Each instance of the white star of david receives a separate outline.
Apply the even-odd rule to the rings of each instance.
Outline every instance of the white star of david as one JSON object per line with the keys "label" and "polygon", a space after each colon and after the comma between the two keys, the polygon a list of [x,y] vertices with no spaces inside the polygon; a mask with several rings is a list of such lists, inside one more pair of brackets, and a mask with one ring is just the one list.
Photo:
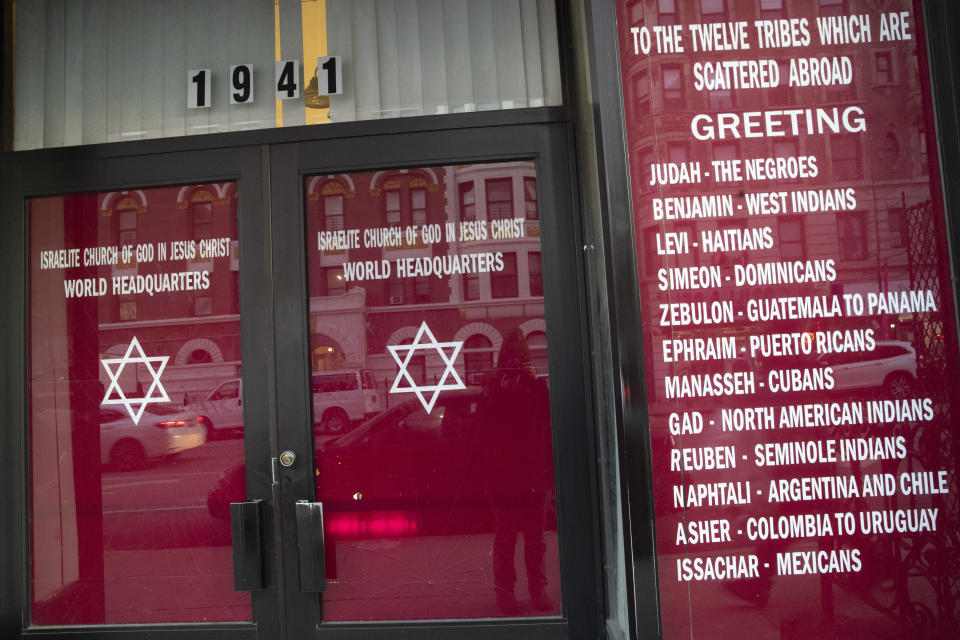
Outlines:
{"label": "white star of david", "polygon": [[[110,383],[100,405],[124,405],[136,425],[138,425],[147,404],[152,403],[168,402],[169,398],[160,380],[161,375],[169,359],[169,356],[147,357],[135,335],[131,341],[123,357],[102,359],[101,362],[110,377]],[[153,379],[144,397],[140,398],[128,398],[119,384],[120,376],[125,366],[130,363],[134,364],[141,363],[146,367]],[[138,357],[130,357],[134,350],[138,353]],[[110,398],[115,390],[117,398]],[[139,409],[133,409],[139,402]],[[112,370],[111,365],[118,365]],[[158,365],[155,370],[154,363]]]}
{"label": "white star of david", "polygon": [[[388,349],[400,368],[392,387],[388,393],[415,393],[427,413],[430,414],[439,394],[443,390],[454,390],[466,388],[455,368],[454,364],[464,342],[451,342],[439,343],[430,330],[425,322],[423,322],[413,342],[408,345],[388,346]],[[445,370],[436,385],[417,385],[407,369],[415,351],[435,350],[445,362]],[[424,397],[424,392],[432,392],[429,401]],[[402,378],[406,380],[408,386],[400,387]],[[428,337],[428,342],[420,342],[424,336]],[[406,352],[406,356],[401,359],[401,352]],[[451,375],[454,381],[446,382]],[[449,355],[446,350],[450,350]]]}

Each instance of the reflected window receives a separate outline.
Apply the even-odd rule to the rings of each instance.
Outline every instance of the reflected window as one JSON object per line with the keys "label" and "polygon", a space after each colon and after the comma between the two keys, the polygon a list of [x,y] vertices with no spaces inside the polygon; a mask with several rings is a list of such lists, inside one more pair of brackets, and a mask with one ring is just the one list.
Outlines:
{"label": "reflected window", "polygon": [[889,169],[899,161],[900,155],[900,145],[896,135],[890,131],[884,138],[880,150],[880,155],[885,167]]}
{"label": "reflected window", "polygon": [[[135,246],[137,242],[137,210],[121,210],[116,212],[118,235],[118,246]],[[121,293],[116,297],[117,311],[117,320],[123,322],[137,320],[137,304],[135,295]],[[131,270],[130,274],[135,274],[136,262],[135,254],[131,254],[130,260],[126,261],[119,257],[118,271],[124,271]]]}
{"label": "reflected window", "polygon": [[469,301],[474,300],[478,300],[480,297],[480,282],[478,274],[466,274],[463,278],[463,295],[464,299]]}
{"label": "reflected window", "polygon": [[840,16],[846,14],[846,4],[845,0],[819,0],[819,15],[824,16]]}
{"label": "reflected window", "polygon": [[906,222],[907,220],[903,207],[894,207],[887,210],[887,227],[888,239],[887,246],[894,248],[903,247],[907,246],[908,230]]}
{"label": "reflected window", "polygon": [[726,20],[726,11],[725,0],[700,0],[701,19],[703,23],[716,22],[720,22]]}
{"label": "reflected window", "polygon": [[329,195],[322,198],[323,210],[324,230],[331,231],[342,230],[344,227],[343,195]]}
{"label": "reflected window", "polygon": [[839,248],[839,256],[841,260],[864,260],[867,256],[867,249],[868,243],[866,221],[866,214],[861,212],[836,213],[837,225],[837,236]]}
{"label": "reflected window", "polygon": [[716,89],[707,92],[709,108],[715,110],[734,108],[734,99],[732,90],[726,89]]}
{"label": "reflected window", "polygon": [[[751,250],[743,250],[741,251],[720,252],[714,256],[714,260],[724,266],[739,264],[743,265],[747,263],[749,257],[752,252]],[[746,220],[721,220],[717,226],[723,233],[729,235],[733,231],[739,234],[743,232],[747,227]],[[688,233],[688,237],[695,237],[692,230]]]}
{"label": "reflected window", "polygon": [[778,245],[780,248],[780,255],[782,259],[803,259],[806,255],[805,244],[804,225],[803,218],[798,216],[790,216],[778,218]]}
{"label": "reflected window", "polygon": [[502,271],[494,271],[490,273],[491,285],[491,294],[493,298],[510,298],[519,296],[518,287],[517,262],[517,257],[516,253],[503,253],[503,267]]}
{"label": "reflected window", "polygon": [[213,314],[213,299],[209,296],[197,296],[194,301],[194,315],[199,316],[205,316]]}
{"label": "reflected window", "polygon": [[766,89],[768,102],[774,105],[781,106],[791,105],[794,101],[793,90],[789,85],[789,80],[790,74],[789,64],[782,61],[777,61],[779,72],[780,81],[778,86]]}
{"label": "reflected window", "polygon": [[539,217],[538,208],[537,185],[536,178],[532,177],[523,177],[525,216],[528,221],[536,221]]}
{"label": "reflected window", "polygon": [[[799,142],[798,140],[793,139],[791,140],[778,140],[773,143],[774,158],[795,158],[800,155]],[[784,179],[783,182],[789,182],[789,179]]]}
{"label": "reflected window", "polygon": [[[422,385],[426,383],[427,379],[426,356],[419,354],[423,352],[416,352],[410,357],[408,366],[406,370],[416,385]],[[413,338],[408,338],[401,341],[400,345],[407,345],[412,344]]]}
{"label": "reflected window", "polygon": [[712,148],[712,159],[715,161],[731,161],[739,158],[739,145],[735,142],[722,142],[720,143],[715,143]]}
{"label": "reflected window", "polygon": [[676,0],[657,0],[659,23],[661,25],[672,25],[677,24],[677,15]]}
{"label": "reflected window", "polygon": [[632,0],[628,3],[628,7],[627,11],[629,20],[632,26],[642,26],[644,22],[644,15],[643,0]]}
{"label": "reflected window", "polygon": [[633,106],[641,113],[645,113],[649,112],[651,107],[650,102],[650,85],[648,75],[646,71],[642,71],[633,76],[634,95],[635,99]]}
{"label": "reflected window", "polygon": [[665,65],[661,67],[661,77],[664,103],[665,107],[685,106],[683,102],[684,95],[683,90],[683,78],[682,67],[671,65]]}
{"label": "reflected window", "polygon": [[533,364],[536,368],[537,374],[543,376],[548,374],[547,342],[546,335],[543,331],[532,331],[527,337],[527,343]]}
{"label": "reflected window", "polygon": [[391,278],[387,283],[387,296],[389,305],[401,305],[405,303],[404,292],[404,286],[403,281],[397,278]]}
{"label": "reflected window", "polygon": [[130,299],[124,299],[124,296],[118,296],[118,320],[122,322],[129,321],[137,320],[137,301]]}
{"label": "reflected window", "polygon": [[194,238],[200,239],[213,237],[213,204],[210,202],[192,202],[191,207],[193,222]]}
{"label": "reflected window", "polygon": [[780,18],[785,16],[783,0],[760,0],[761,18],[766,20]]}
{"label": "reflected window", "polygon": [[531,296],[543,296],[543,290],[541,252],[529,252],[528,257],[529,287]]}
{"label": "reflected window", "polygon": [[420,277],[415,279],[414,288],[414,303],[429,303],[431,299],[430,279],[427,277]]}
{"label": "reflected window", "polygon": [[397,225],[401,224],[401,215],[400,194],[399,190],[389,190],[384,192],[384,199],[385,221],[387,225]]}
{"label": "reflected window", "polygon": [[863,174],[863,167],[859,139],[851,135],[835,136],[830,138],[830,146],[834,180],[848,180],[861,178]]}
{"label": "reflected window", "polygon": [[487,214],[488,220],[493,220],[508,219],[513,217],[513,203],[512,178],[501,178],[499,179],[487,179],[485,183],[486,187],[487,209]]}
{"label": "reflected window", "polygon": [[464,367],[467,378],[466,385],[479,385],[485,374],[493,368],[494,353],[491,341],[484,335],[476,334],[468,338],[464,343],[463,349],[464,355]]}
{"label": "reflected window", "polygon": [[830,102],[849,101],[856,100],[858,93],[858,83],[852,81],[848,84],[838,83],[828,85],[824,87],[825,97],[826,101]]}
{"label": "reflected window", "polygon": [[342,348],[337,342],[328,336],[321,334],[316,334],[311,338],[311,343],[317,345],[312,350],[312,371],[316,372],[335,371],[344,368],[346,358]]}
{"label": "reflected window", "polygon": [[426,189],[420,188],[415,188],[410,190],[411,212],[412,224],[419,226],[426,224],[427,218]]}
{"label": "reflected window", "polygon": [[468,221],[476,220],[475,191],[473,181],[469,181],[458,184],[461,220]]}
{"label": "reflected window", "polygon": [[670,163],[684,163],[688,161],[689,149],[686,142],[669,142],[667,148],[667,155]]}
{"label": "reflected window", "polygon": [[[634,171],[634,187],[639,189],[640,192],[645,192],[651,189],[650,181],[652,176],[651,173],[651,166],[654,162],[654,151],[649,148],[645,148],[635,153],[634,160],[634,165],[631,170]],[[636,180],[639,176],[639,185],[636,184]]]}
{"label": "reflected window", "polygon": [[324,268],[325,284],[325,295],[331,296],[336,295],[340,295],[346,293],[346,282],[343,270],[341,266]]}
{"label": "reflected window", "polygon": [[878,84],[892,84],[894,80],[892,58],[890,52],[876,52],[874,56],[875,82]]}
{"label": "reflected window", "polygon": [[213,362],[212,355],[204,349],[196,349],[191,351],[187,359],[187,364],[208,364]]}
{"label": "reflected window", "polygon": [[927,144],[927,140],[924,127],[920,127],[917,134],[917,152],[920,172],[924,172],[928,170]]}

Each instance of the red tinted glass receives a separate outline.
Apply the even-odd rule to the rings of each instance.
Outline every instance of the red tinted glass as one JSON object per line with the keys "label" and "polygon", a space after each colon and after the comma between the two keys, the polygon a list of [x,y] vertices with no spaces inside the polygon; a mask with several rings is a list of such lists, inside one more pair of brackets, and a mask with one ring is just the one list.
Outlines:
{"label": "red tinted glass", "polygon": [[[314,381],[370,373],[370,387],[325,391],[313,385],[317,499],[324,503],[328,585],[322,601],[326,621],[477,618],[559,615],[561,602],[538,223],[526,217],[527,184],[535,184],[535,167],[531,161],[313,177],[307,181],[311,355]],[[317,193],[344,193],[344,234],[327,234]],[[335,268],[343,275],[343,289],[334,292],[324,286],[324,270]]]}
{"label": "red tinted glass", "polygon": [[[926,139],[932,129],[922,27],[912,1],[719,2],[677,1],[679,24],[664,30],[664,3],[646,2],[645,20],[638,29],[633,2],[617,2],[623,87],[657,77],[648,96],[626,100],[625,107],[642,310],[662,624],[664,639],[765,638],[956,638],[960,570],[956,564],[958,411],[956,318],[937,165]],[[701,20],[725,12],[721,22],[701,24],[693,11],[699,3]]]}
{"label": "red tinted glass", "polygon": [[30,203],[30,322],[31,576],[32,624],[39,625],[237,621],[251,620],[250,595],[234,591],[228,498],[244,491],[243,459],[236,183],[221,183],[32,199]]}

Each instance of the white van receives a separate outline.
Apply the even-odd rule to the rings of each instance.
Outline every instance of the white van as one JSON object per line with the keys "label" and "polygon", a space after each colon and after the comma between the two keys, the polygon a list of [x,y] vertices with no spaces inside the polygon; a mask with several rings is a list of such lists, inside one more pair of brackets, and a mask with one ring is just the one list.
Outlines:
{"label": "white van", "polygon": [[[354,424],[381,411],[382,403],[372,375],[367,370],[342,370],[313,373],[311,382],[314,425],[331,434],[341,433]],[[237,378],[225,381],[215,388],[197,408],[202,413],[209,430],[239,429],[243,427],[242,399],[243,395],[242,379]]]}
{"label": "white van", "polygon": [[342,371],[318,372],[312,374],[313,423],[322,430],[331,434],[342,433],[352,424],[378,413],[383,409],[380,395],[377,391],[375,381],[371,373],[365,370],[340,370]]}

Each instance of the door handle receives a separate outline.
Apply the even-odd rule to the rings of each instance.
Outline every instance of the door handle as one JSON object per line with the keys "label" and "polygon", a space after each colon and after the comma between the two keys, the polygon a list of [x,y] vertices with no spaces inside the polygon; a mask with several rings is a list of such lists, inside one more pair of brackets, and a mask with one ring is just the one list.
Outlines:
{"label": "door handle", "polygon": [[235,591],[249,591],[263,589],[263,551],[261,535],[261,527],[260,500],[230,504],[231,532],[232,536]]}
{"label": "door handle", "polygon": [[324,532],[323,525],[323,511],[321,502],[311,502],[303,500],[296,502],[296,518],[299,568],[299,591],[304,592],[321,592],[325,590]]}

